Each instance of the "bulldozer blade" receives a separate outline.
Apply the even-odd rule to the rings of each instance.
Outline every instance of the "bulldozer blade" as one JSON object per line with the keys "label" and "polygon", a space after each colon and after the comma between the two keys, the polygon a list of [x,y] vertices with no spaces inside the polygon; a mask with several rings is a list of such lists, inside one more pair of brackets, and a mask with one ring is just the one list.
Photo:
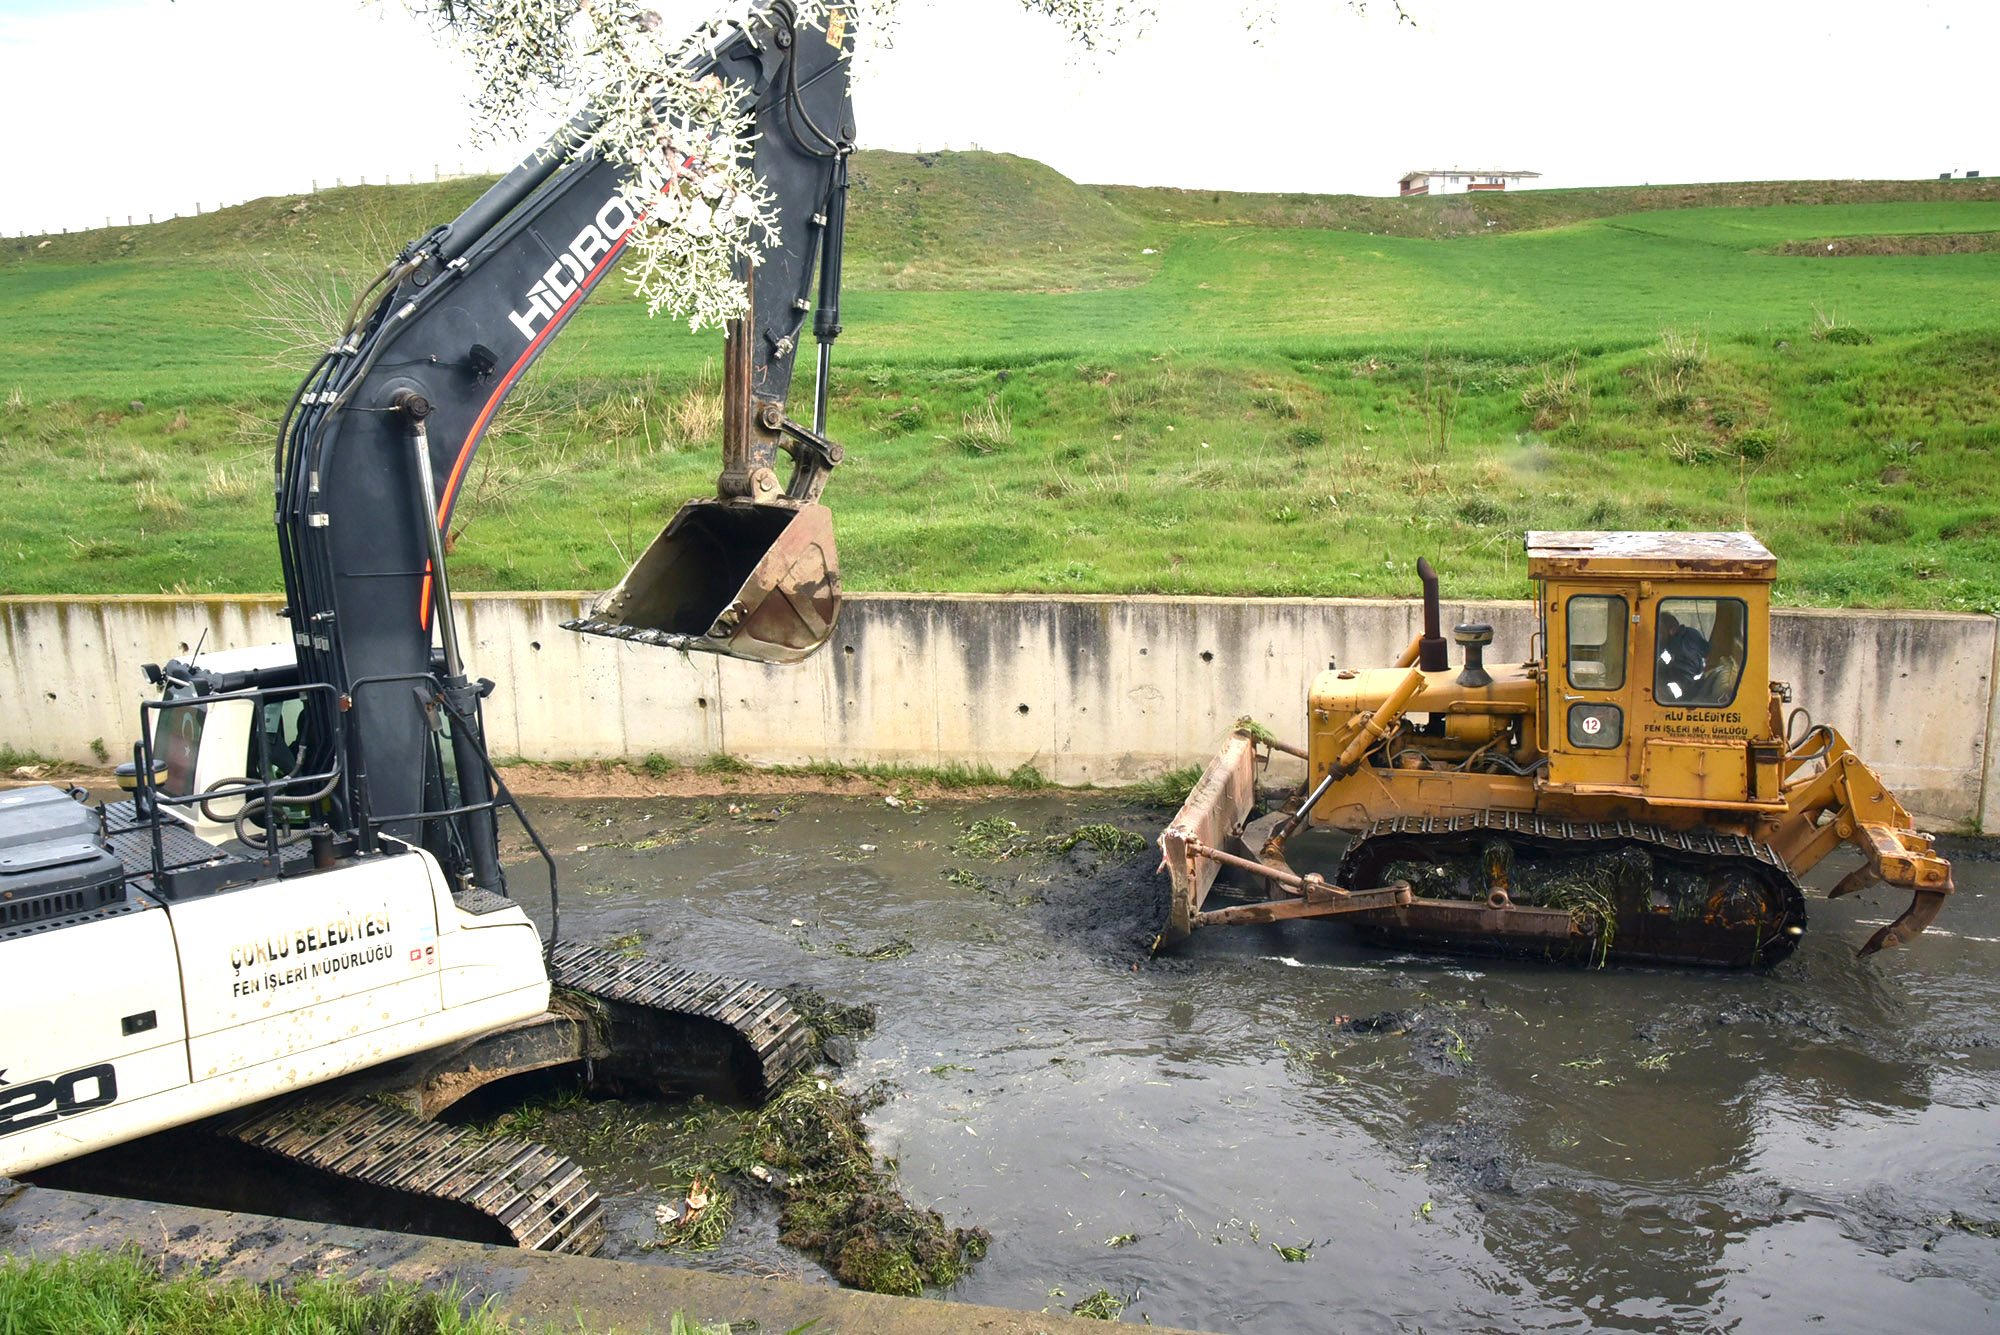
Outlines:
{"label": "bulldozer blade", "polygon": [[1196,848],[1227,848],[1240,832],[1255,800],[1256,744],[1250,733],[1240,729],[1231,732],[1220,751],[1211,759],[1187,799],[1159,840],[1172,885],[1169,918],[1154,947],[1162,950],[1187,938],[1223,863],[1192,851]]}
{"label": "bulldozer blade", "polygon": [[823,504],[695,500],[686,502],[614,589],[598,598],[586,616],[562,623],[566,629],[636,642],[769,663],[795,663],[813,654],[832,633],[841,600],[831,513]]}

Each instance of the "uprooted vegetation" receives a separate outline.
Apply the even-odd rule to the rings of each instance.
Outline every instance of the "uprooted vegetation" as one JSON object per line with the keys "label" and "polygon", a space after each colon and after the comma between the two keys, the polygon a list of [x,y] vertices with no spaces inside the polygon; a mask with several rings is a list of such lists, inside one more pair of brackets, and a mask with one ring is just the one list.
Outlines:
{"label": "uprooted vegetation", "polygon": [[782,1200],[780,1241],[817,1255],[844,1285],[885,1293],[917,1296],[927,1286],[950,1287],[985,1253],[990,1237],[983,1228],[951,1228],[936,1211],[913,1206],[900,1195],[892,1172],[874,1160],[861,1120],[863,1105],[827,1081],[805,1075],[760,1110],[742,1146],[768,1173]]}
{"label": "uprooted vegetation", "polygon": [[[626,1190],[667,1193],[654,1209],[655,1232],[640,1248],[688,1254],[716,1250],[761,1214],[751,1204],[761,1197],[778,1206],[778,1241],[814,1256],[845,1286],[907,1296],[953,1285],[985,1252],[989,1238],[984,1229],[952,1227],[936,1211],[914,1206],[901,1195],[893,1165],[875,1160],[863,1120],[873,1095],[855,1098],[825,1076],[806,1074],[754,1111],[697,1100],[671,1108],[587,1097],[580,1086],[562,1087],[470,1129],[475,1134],[527,1135],[626,1178]],[[808,1021],[822,1045],[848,1041],[873,1027],[872,1010],[838,1005],[806,992]]]}
{"label": "uprooted vegetation", "polygon": [[[686,1252],[712,1250],[728,1236],[743,1192],[765,1192],[779,1200],[779,1241],[816,1256],[844,1286],[914,1297],[927,1287],[950,1288],[985,1251],[990,1237],[983,1229],[950,1227],[936,1211],[913,1206],[900,1193],[893,1168],[874,1159],[863,1120],[869,1100],[851,1096],[826,1077],[803,1075],[755,1112],[734,1113],[701,1102],[675,1128],[698,1147],[671,1166],[678,1186],[671,1201],[659,1208],[656,1247]],[[786,994],[812,1031],[819,1054],[872,1032],[877,1020],[874,1008],[836,1003],[810,988],[789,988]]]}
{"label": "uprooted vegetation", "polygon": [[964,825],[964,833],[953,845],[954,852],[995,862],[1024,857],[1054,858],[1086,844],[1102,856],[1114,858],[1129,856],[1146,846],[1145,838],[1106,822],[1089,822],[1062,833],[1036,836],[1008,818],[981,818]]}
{"label": "uprooted vegetation", "polygon": [[812,1033],[816,1054],[823,1059],[828,1057],[828,1043],[835,1043],[838,1052],[840,1040],[849,1044],[872,1033],[878,1024],[878,1013],[873,1006],[838,1003],[810,988],[794,986],[784,989],[784,995]]}

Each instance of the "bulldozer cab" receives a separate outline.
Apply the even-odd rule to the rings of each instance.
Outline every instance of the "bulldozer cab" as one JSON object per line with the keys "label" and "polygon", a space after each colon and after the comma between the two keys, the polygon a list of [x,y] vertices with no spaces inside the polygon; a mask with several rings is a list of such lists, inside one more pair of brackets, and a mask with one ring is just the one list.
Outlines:
{"label": "bulldozer cab", "polygon": [[1581,533],[1536,531],[1526,539],[1548,663],[1543,678],[1542,747],[1549,760],[1541,786],[1562,793],[1643,796],[1648,802],[1703,807],[1780,806],[1779,771],[1783,749],[1772,725],[1769,701],[1769,594],[1776,558],[1748,533]]}

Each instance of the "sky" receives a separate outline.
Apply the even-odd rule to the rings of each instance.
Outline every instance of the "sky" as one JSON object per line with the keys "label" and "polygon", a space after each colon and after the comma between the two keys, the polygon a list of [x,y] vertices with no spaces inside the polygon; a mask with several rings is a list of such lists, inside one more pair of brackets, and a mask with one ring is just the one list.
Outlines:
{"label": "sky", "polygon": [[[1077,181],[1222,189],[1393,194],[1404,171],[1455,166],[1541,172],[1544,186],[1831,177],[1922,177],[2000,167],[1986,68],[2000,44],[2000,5],[1988,0],[1406,0],[1416,24],[1400,23],[1380,0],[1364,16],[1333,0],[1154,0],[1155,24],[1108,55],[1079,52],[1017,0],[906,0],[893,47],[868,61],[854,93],[864,148],[985,148],[1043,160]],[[14,130],[0,203],[0,234],[121,224],[342,182],[427,179],[436,171],[504,169],[521,147],[473,142],[464,69],[392,0],[0,0],[0,122]],[[710,8],[698,0],[658,0],[667,21],[689,27]],[[1246,31],[1246,11],[1273,17]]]}

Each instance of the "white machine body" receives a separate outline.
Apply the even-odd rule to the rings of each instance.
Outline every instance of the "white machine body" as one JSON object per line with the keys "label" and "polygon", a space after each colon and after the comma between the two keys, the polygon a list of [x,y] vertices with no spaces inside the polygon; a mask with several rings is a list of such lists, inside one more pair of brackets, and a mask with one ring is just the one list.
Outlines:
{"label": "white machine body", "polygon": [[[339,859],[333,866],[288,865],[284,878],[254,880],[187,897],[165,897],[143,876],[120,888],[125,874],[103,841],[98,813],[42,785],[0,794],[0,1176],[19,1173],[528,1019],[547,1010],[550,988],[539,931],[517,904],[463,911],[430,852],[384,837],[382,853]],[[163,711],[154,750],[167,763],[159,790],[183,797],[254,772],[253,727],[264,710],[265,748],[296,738],[296,703],[244,697]],[[161,816],[227,856],[241,799],[218,799],[207,807],[161,807]],[[219,671],[289,664],[290,647],[281,645],[207,656],[202,666]]]}
{"label": "white machine body", "polygon": [[0,978],[7,979],[0,1025],[0,1175],[15,1174],[530,1018],[546,1009],[550,992],[538,931],[518,906],[474,916],[457,908],[433,858],[419,849],[279,880],[257,883],[176,904],[136,896],[126,911],[57,929],[0,934]]}

